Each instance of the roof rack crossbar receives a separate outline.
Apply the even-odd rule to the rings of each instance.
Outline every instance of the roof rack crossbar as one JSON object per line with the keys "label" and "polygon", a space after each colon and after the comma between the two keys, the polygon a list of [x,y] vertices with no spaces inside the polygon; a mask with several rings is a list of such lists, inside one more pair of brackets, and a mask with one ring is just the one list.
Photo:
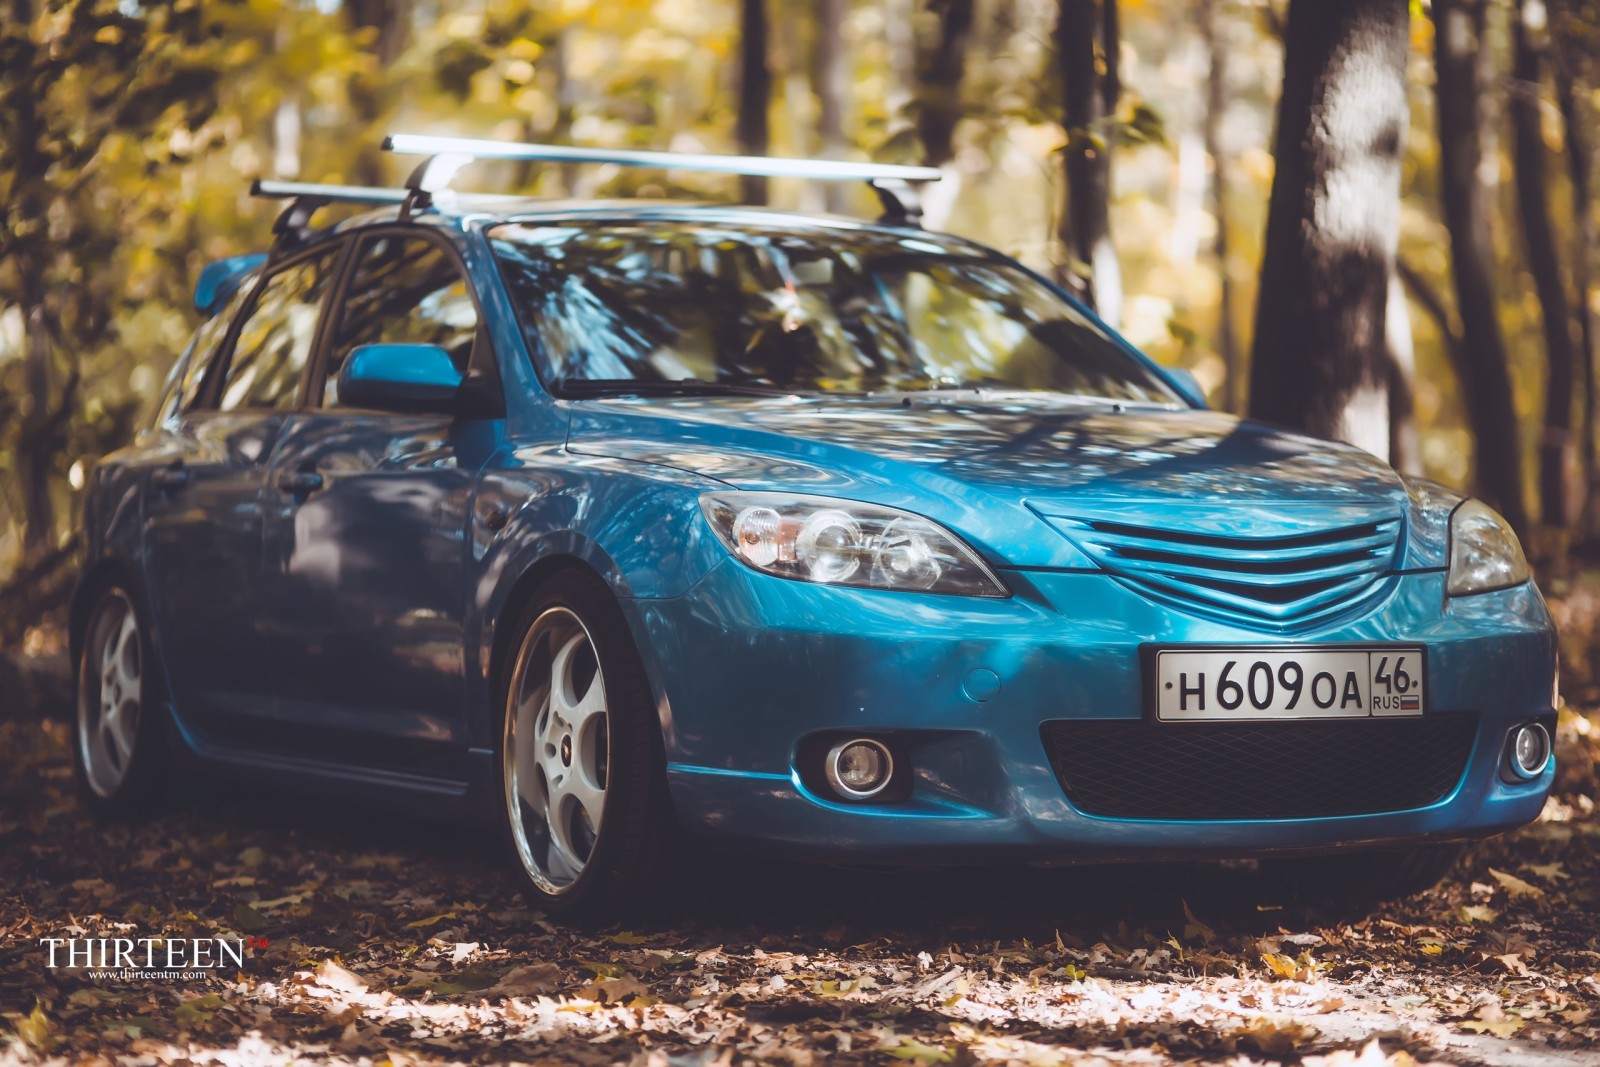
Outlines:
{"label": "roof rack crossbar", "polygon": [[299,247],[313,234],[310,219],[319,209],[331,203],[405,204],[409,190],[371,187],[255,179],[250,188],[251,196],[268,199],[289,199],[290,203],[273,223],[274,251],[283,251]]}
{"label": "roof rack crossbar", "polygon": [[[407,183],[415,190],[441,188],[463,163],[476,159],[563,163],[586,163],[780,178],[787,177],[818,180],[863,181],[871,185],[885,208],[884,223],[918,226],[922,213],[914,185],[941,179],[941,170],[931,167],[830,160],[759,157],[579,147],[414,134],[394,134],[385,138],[382,148],[391,152],[429,156]],[[447,174],[443,182],[425,181],[436,161]]]}
{"label": "roof rack crossbar", "polygon": [[313,183],[256,179],[250,189],[251,196],[270,199],[293,199],[303,197],[317,197],[327,203],[338,202],[384,204],[401,204],[407,196],[407,189],[364,186],[348,186],[335,184]]}
{"label": "roof rack crossbar", "polygon": [[464,156],[473,159],[490,159],[569,163],[588,163],[772,177],[787,177],[868,182],[881,179],[921,182],[940,180],[941,173],[938,168],[832,160],[779,158],[577,147],[425,135],[394,134],[384,138],[383,149],[401,154]]}

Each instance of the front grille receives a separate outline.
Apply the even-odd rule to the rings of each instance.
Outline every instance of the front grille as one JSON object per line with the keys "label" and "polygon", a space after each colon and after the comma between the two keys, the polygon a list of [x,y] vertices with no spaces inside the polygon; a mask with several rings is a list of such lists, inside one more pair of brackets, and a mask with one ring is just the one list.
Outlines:
{"label": "front grille", "polygon": [[1301,530],[1277,536],[1242,536],[1149,527],[1104,521],[1069,522],[1053,519],[1095,562],[1130,586],[1154,599],[1261,628],[1284,630],[1318,623],[1364,599],[1394,563],[1402,525],[1397,517],[1378,517],[1319,530]]}
{"label": "front grille", "polygon": [[1082,813],[1108,817],[1176,820],[1283,819],[1353,815],[1410,810],[1434,804],[1449,795],[1461,779],[1476,736],[1476,715],[1444,714],[1412,718],[1250,723],[1151,723],[1143,721],[1053,721],[1042,724],[1041,733],[1050,762],[1070,802]]}

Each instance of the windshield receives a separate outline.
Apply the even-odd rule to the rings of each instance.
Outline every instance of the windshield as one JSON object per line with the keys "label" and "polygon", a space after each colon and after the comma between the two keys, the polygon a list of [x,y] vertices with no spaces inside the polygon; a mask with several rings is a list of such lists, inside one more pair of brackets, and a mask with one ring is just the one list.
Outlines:
{"label": "windshield", "polygon": [[496,226],[488,235],[546,383],[561,395],[643,392],[754,392],[853,393],[971,388],[1053,392],[1116,400],[1179,403],[1177,395],[1151,370],[1045,285],[1014,266],[920,234],[698,222],[651,221],[622,223],[518,223]]}

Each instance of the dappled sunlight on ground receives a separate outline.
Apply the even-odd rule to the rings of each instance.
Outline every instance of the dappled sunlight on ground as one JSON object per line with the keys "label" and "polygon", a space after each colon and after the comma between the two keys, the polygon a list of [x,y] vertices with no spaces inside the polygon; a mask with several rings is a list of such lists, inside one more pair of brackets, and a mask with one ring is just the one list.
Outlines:
{"label": "dappled sunlight on ground", "polygon": [[[1150,1063],[1195,1059],[1241,1063],[1292,1060],[1325,1067],[1418,1060],[1529,1065],[1595,1063],[1600,1038],[1600,866],[1595,856],[1600,717],[1563,716],[1559,791],[1535,826],[1479,846],[1440,890],[1361,918],[1309,914],[1281,904],[1248,866],[878,873],[704,858],[682,888],[678,916],[582,933],[530,912],[500,863],[494,836],[301,798],[234,797],[224,783],[192,787],[188,802],[148,826],[95,826],[73,796],[61,723],[0,725],[0,1062],[203,1063],[529,1061],[561,1063],[885,1062]],[[121,982],[45,966],[39,937],[180,936],[245,936],[267,943],[224,979]]]}

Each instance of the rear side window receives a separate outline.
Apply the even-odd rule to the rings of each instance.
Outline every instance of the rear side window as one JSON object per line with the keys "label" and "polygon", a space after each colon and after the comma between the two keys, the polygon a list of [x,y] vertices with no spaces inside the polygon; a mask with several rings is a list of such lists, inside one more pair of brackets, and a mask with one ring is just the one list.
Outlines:
{"label": "rear side window", "polygon": [[219,406],[223,410],[292,408],[297,400],[301,378],[313,348],[321,303],[332,283],[337,259],[337,249],[331,249],[288,266],[267,277],[259,288],[259,294],[239,330]]}
{"label": "rear side window", "polygon": [[173,367],[157,409],[156,423],[166,423],[195,407],[208,371],[221,348],[229,328],[254,286],[254,279],[238,286],[224,308],[201,324],[184,353]]}
{"label": "rear side window", "polygon": [[438,345],[447,351],[464,377],[468,371],[480,319],[467,281],[449,252],[432,240],[415,236],[392,235],[370,238],[360,246],[354,271],[329,352],[323,401],[326,406],[337,405],[337,377],[352,348],[375,343],[413,343]]}

